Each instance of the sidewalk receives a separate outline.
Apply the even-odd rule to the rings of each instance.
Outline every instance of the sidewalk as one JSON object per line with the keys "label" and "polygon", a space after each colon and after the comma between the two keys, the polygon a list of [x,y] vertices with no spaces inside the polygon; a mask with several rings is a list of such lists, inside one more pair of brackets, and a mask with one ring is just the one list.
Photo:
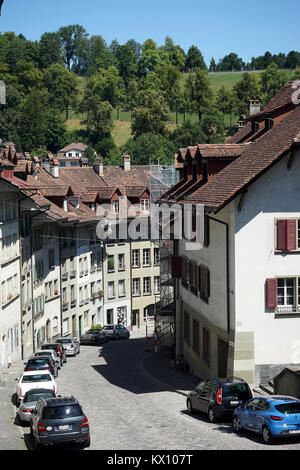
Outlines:
{"label": "sidewalk", "polygon": [[175,370],[171,365],[169,358],[170,353],[165,351],[159,351],[157,352],[151,352],[148,357],[145,358],[143,362],[143,366],[146,372],[161,382],[169,388],[174,391],[185,396],[199,383],[201,379],[186,372]]}
{"label": "sidewalk", "polygon": [[1,379],[0,384],[0,450],[25,450],[26,448],[24,441],[18,427],[14,424],[15,420],[15,407],[12,401],[12,397],[15,391],[15,385],[16,383],[15,378],[17,378],[23,370],[24,366],[23,361],[18,361],[17,363],[13,363],[10,368],[0,370],[0,375]]}

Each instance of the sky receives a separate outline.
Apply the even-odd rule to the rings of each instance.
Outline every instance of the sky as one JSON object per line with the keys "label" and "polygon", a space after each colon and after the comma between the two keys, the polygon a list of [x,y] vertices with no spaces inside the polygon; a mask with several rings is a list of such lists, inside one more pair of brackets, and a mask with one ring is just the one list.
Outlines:
{"label": "sky", "polygon": [[55,32],[62,26],[73,24],[81,24],[90,35],[101,35],[108,44],[116,38],[121,45],[129,39],[133,39],[142,44],[146,39],[152,38],[158,46],[164,45],[165,37],[169,36],[186,51],[192,45],[196,45],[201,51],[207,64],[213,56],[216,61],[231,52],[235,52],[246,62],[250,61],[252,56],[263,55],[267,50],[274,54],[280,52],[287,53],[291,50],[300,51],[298,37],[300,10],[300,0],[150,0],[4,0],[0,22],[0,32],[13,31],[17,34],[22,34],[29,40],[39,40],[43,32]]}

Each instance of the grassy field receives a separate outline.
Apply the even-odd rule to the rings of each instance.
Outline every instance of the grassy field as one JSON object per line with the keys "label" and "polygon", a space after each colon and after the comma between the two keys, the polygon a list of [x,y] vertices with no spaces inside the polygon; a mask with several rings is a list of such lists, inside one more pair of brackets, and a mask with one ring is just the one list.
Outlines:
{"label": "grassy field", "polygon": [[[112,136],[115,142],[117,147],[123,146],[131,136],[131,129],[130,112],[128,112],[113,110],[114,128],[112,132]],[[239,73],[232,73],[217,73],[209,75],[213,91],[216,92],[221,86],[225,86],[225,88],[230,89],[242,78],[243,72]],[[67,129],[71,131],[82,129],[85,126],[80,123],[84,118],[84,113],[76,113],[71,111],[69,120],[66,123]],[[199,119],[196,114],[186,113],[186,115],[178,113],[177,118],[177,122],[180,126],[186,119],[195,122]],[[226,115],[224,118],[226,127],[236,122],[238,118],[237,116],[232,116]],[[79,86],[79,95],[82,96],[86,80],[84,77],[80,77]],[[172,112],[173,116],[172,121],[168,124],[168,128],[173,131],[176,127],[176,114]],[[182,79],[181,84],[183,86],[189,74],[182,74]]]}

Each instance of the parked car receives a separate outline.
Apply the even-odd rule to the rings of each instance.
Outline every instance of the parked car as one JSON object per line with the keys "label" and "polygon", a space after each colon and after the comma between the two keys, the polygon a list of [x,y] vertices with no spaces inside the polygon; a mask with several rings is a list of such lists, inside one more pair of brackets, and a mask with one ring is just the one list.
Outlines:
{"label": "parked car", "polygon": [[30,422],[32,415],[32,410],[35,408],[36,404],[40,398],[49,398],[57,396],[53,390],[41,388],[33,389],[26,392],[18,410],[17,414],[21,423],[26,422]]}
{"label": "parked car", "polygon": [[130,336],[130,332],[125,326],[121,325],[104,325],[103,330],[106,335],[109,339],[113,339],[118,340],[123,338],[127,338],[127,340]]}
{"label": "parked car", "polygon": [[57,354],[55,350],[51,349],[45,349],[41,350],[41,349],[34,353],[34,357],[47,356],[51,357],[55,362],[57,364],[57,368],[60,369],[60,358]]}
{"label": "parked car", "polygon": [[58,397],[56,398],[41,398],[37,403],[33,413],[30,428],[30,432],[34,440],[37,447],[45,445],[72,442],[79,443],[82,448],[90,446],[90,437],[89,422],[78,401],[73,397]]}
{"label": "parked car", "polygon": [[80,336],[80,344],[94,344],[98,345],[102,343],[108,342],[108,338],[104,331],[99,329],[89,329],[91,330],[87,330],[84,334]]}
{"label": "parked car", "polygon": [[52,344],[46,343],[48,344],[44,344],[39,348],[42,350],[47,349],[51,349],[55,350],[60,359],[60,365],[63,366],[63,364],[67,362],[66,352],[62,344],[54,343],[50,343]]}
{"label": "parked car", "polygon": [[39,356],[37,357],[33,357],[28,359],[27,363],[24,363],[25,365],[24,371],[46,370],[50,370],[48,371],[51,372],[54,377],[58,377],[58,370],[57,363],[55,362],[51,356]]}
{"label": "parked car", "polygon": [[232,422],[233,428],[237,433],[244,429],[255,432],[261,435],[265,443],[269,444],[273,443],[276,437],[285,437],[297,435],[300,436],[300,400],[293,397],[275,395],[266,397],[255,397],[235,409]]}
{"label": "parked car", "polygon": [[17,381],[16,388],[16,395],[17,403],[20,403],[24,397],[26,392],[31,389],[42,388],[53,390],[57,394],[57,385],[55,380],[52,374],[48,371],[39,370],[41,371],[25,371],[15,380]]}
{"label": "parked car", "polygon": [[68,337],[64,337],[56,340],[57,343],[63,345],[66,351],[66,355],[69,356],[75,356],[80,353],[80,344],[77,338]]}
{"label": "parked car", "polygon": [[214,422],[218,419],[224,418],[225,419],[231,419],[235,408],[252,398],[252,393],[248,384],[242,379],[233,377],[226,379],[211,378],[200,382],[189,394],[187,398],[187,408],[190,413],[195,411],[207,413],[210,421],[210,422]]}

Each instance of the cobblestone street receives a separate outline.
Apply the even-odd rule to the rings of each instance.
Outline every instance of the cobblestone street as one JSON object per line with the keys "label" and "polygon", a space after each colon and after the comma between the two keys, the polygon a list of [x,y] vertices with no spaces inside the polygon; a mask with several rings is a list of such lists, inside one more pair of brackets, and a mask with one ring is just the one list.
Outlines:
{"label": "cobblestone street", "polygon": [[[81,352],[76,358],[70,357],[61,370],[57,379],[58,394],[65,395],[73,394],[81,403],[90,423],[91,435],[91,450],[237,450],[300,449],[299,440],[281,441],[272,446],[265,446],[259,437],[246,433],[236,436],[232,430],[230,423],[221,423],[211,424],[204,416],[196,415],[190,416],[186,410],[186,397],[169,389],[143,369],[143,359],[152,353],[147,350],[145,340],[140,331],[132,332],[131,339],[107,343],[100,347],[94,346],[81,346]],[[2,439],[2,446],[6,444],[8,449],[32,448],[28,426],[21,427],[14,424],[12,419],[10,425],[15,428],[15,442],[9,442]],[[7,394],[13,390],[14,376],[10,370],[7,385],[1,392]]]}

